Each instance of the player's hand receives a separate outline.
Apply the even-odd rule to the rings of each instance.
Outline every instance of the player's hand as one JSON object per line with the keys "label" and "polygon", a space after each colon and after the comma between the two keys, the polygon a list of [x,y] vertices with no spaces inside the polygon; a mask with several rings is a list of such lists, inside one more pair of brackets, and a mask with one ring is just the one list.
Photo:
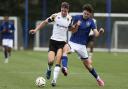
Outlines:
{"label": "player's hand", "polygon": [[99,33],[102,34],[104,33],[104,29],[102,28],[100,28]]}
{"label": "player's hand", "polygon": [[79,19],[78,22],[75,24],[78,26],[80,26],[81,22]]}
{"label": "player's hand", "polygon": [[31,34],[35,34],[36,32],[36,30],[34,29],[32,29],[28,32]]}
{"label": "player's hand", "polygon": [[7,32],[9,30],[3,29],[2,32]]}
{"label": "player's hand", "polygon": [[13,33],[13,30],[10,30],[9,33]]}

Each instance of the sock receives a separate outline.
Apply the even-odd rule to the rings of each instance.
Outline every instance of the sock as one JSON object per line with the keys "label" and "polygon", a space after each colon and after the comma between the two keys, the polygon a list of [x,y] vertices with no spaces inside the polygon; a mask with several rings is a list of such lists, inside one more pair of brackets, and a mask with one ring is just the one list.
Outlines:
{"label": "sock", "polygon": [[53,63],[48,63],[48,70],[52,70],[51,69],[53,65]]}
{"label": "sock", "polygon": [[60,70],[60,65],[56,65],[53,72],[53,80],[55,80],[56,81],[58,77]]}
{"label": "sock", "polygon": [[6,59],[8,58],[8,54],[7,51],[4,51],[5,60]]}
{"label": "sock", "polygon": [[97,80],[99,77],[94,68],[93,69],[89,71]]}
{"label": "sock", "polygon": [[68,60],[67,56],[62,56],[62,67],[66,67],[67,69]]}

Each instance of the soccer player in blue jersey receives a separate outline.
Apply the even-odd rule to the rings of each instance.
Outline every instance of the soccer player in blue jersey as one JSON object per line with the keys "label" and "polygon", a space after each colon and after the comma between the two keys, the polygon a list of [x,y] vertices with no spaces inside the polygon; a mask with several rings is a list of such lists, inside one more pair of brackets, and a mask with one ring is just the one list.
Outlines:
{"label": "soccer player in blue jersey", "polygon": [[88,40],[90,30],[92,29],[95,35],[95,37],[98,37],[100,34],[101,33],[105,31],[102,29],[98,31],[96,28],[96,27],[92,18],[91,19],[92,12],[93,14],[93,9],[91,5],[89,4],[85,4],[83,7],[83,15],[78,15],[74,16],[72,20],[73,23],[74,24],[69,27],[70,29],[74,29],[74,33],[71,36],[69,43],[65,46],[63,50],[62,63],[62,73],[63,71],[64,75],[67,75],[67,63],[68,59],[67,54],[69,52],[76,52],[80,58],[84,65],[88,70],[94,77],[97,81],[97,82],[99,85],[100,86],[104,86],[104,82],[97,73],[93,66],[92,65],[92,59],[91,61],[88,57],[88,55],[86,47]]}
{"label": "soccer player in blue jersey", "polygon": [[0,31],[2,38],[2,43],[4,54],[5,59],[5,63],[8,63],[9,57],[10,55],[11,57],[11,51],[13,47],[14,31],[15,30],[13,22],[9,21],[9,17],[7,16],[6,16],[5,15],[4,20],[2,23],[0,27]]}

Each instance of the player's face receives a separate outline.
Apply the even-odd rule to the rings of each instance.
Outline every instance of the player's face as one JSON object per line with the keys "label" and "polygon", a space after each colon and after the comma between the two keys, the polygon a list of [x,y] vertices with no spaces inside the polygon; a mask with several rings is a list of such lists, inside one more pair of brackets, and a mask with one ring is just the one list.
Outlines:
{"label": "player's face", "polygon": [[4,19],[6,21],[8,21],[9,17],[7,16],[5,16]]}
{"label": "player's face", "polygon": [[66,17],[68,13],[69,10],[66,8],[61,8],[61,15],[64,17]]}
{"label": "player's face", "polygon": [[90,11],[84,10],[83,13],[83,18],[86,19],[91,17],[92,13],[88,12]]}

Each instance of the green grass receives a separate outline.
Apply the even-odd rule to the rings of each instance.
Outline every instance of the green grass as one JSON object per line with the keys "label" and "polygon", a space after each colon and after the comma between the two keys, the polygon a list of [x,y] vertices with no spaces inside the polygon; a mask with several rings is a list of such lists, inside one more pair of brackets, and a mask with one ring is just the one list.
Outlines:
{"label": "green grass", "polygon": [[[43,52],[25,51],[15,51],[13,52],[8,64],[5,64],[3,63],[4,61],[2,52],[0,52],[0,89],[50,89],[52,88],[50,84],[51,83],[51,79],[46,81],[48,82],[47,83],[45,87],[41,88],[36,87],[35,84],[35,79],[39,76],[44,76],[47,66],[47,52]],[[115,54],[113,53],[95,52],[93,58],[93,65],[101,77],[104,79],[105,83],[105,87],[102,87],[102,89],[128,89],[128,64],[128,53],[119,53]],[[76,54],[73,54],[69,55],[69,75],[66,77],[65,78],[61,72],[57,82],[57,86],[53,88],[56,89],[100,89],[95,80],[84,67],[81,62],[78,58]]]}

